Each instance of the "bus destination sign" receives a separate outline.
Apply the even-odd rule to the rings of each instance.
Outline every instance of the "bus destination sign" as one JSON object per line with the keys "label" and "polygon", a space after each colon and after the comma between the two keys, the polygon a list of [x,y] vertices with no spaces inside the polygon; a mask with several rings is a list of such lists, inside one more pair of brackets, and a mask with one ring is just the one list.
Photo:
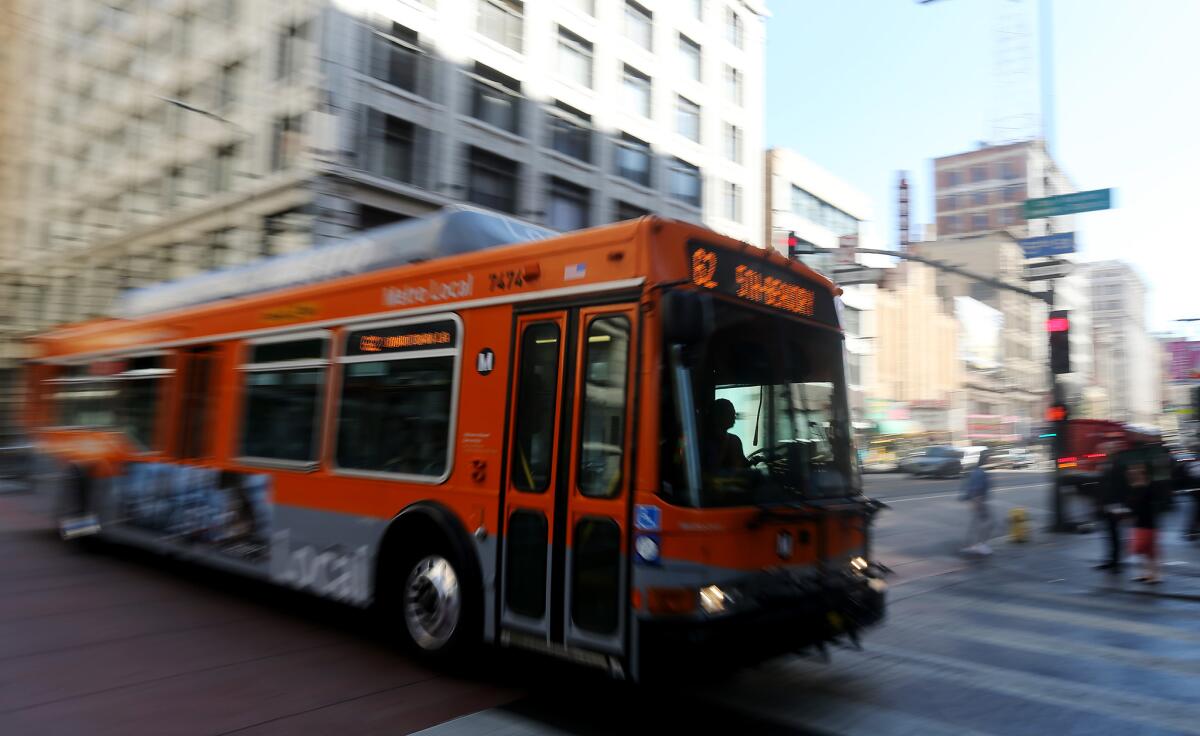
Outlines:
{"label": "bus destination sign", "polygon": [[451,320],[428,323],[397,325],[351,332],[347,347],[347,356],[355,356],[379,354],[391,354],[424,350],[433,350],[455,347],[456,324]]}
{"label": "bus destination sign", "polygon": [[692,282],[696,285],[751,302],[833,325],[837,323],[832,297],[819,285],[788,270],[749,255],[693,243],[689,245]]}

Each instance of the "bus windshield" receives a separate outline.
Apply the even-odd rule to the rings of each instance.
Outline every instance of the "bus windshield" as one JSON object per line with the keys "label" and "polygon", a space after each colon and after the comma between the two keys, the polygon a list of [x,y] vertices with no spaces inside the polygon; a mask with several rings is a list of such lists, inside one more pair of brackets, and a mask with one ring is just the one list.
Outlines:
{"label": "bus windshield", "polygon": [[[710,507],[763,504],[854,495],[858,489],[854,472],[840,334],[781,316],[777,317],[744,307],[719,302],[715,304],[715,329],[704,344],[689,347],[672,371],[667,371],[665,393],[672,405],[663,407],[664,422],[663,491],[673,502]],[[699,492],[689,488],[687,466],[690,456],[698,468]],[[688,391],[692,401],[679,402],[678,390]],[[693,414],[690,423],[681,412]]]}

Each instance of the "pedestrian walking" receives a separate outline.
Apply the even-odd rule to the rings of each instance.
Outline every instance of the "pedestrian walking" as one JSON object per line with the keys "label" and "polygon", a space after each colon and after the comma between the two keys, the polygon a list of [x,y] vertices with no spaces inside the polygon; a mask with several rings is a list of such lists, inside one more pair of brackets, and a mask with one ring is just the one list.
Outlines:
{"label": "pedestrian walking", "polygon": [[[1109,501],[1115,506],[1112,513],[1132,517],[1134,529],[1131,552],[1142,560],[1142,571],[1134,581],[1155,584],[1161,582],[1159,570],[1158,527],[1159,518],[1171,502],[1171,478],[1169,454],[1152,431],[1138,429],[1131,434],[1132,446],[1118,453],[1114,459],[1107,477]],[[1109,570],[1116,571],[1120,569],[1120,560],[1118,556]]]}
{"label": "pedestrian walking", "polygon": [[992,554],[992,550],[987,543],[992,529],[992,519],[989,506],[990,482],[985,469],[985,464],[988,459],[988,451],[984,450],[980,455],[977,463],[971,470],[964,483],[961,499],[970,504],[966,546],[963,550],[964,553],[985,556]]}
{"label": "pedestrian walking", "polygon": [[1106,459],[1097,491],[1098,513],[1105,528],[1107,544],[1107,553],[1104,561],[1094,567],[1115,574],[1121,571],[1123,563],[1123,552],[1121,527],[1130,510],[1125,505],[1127,500],[1123,484],[1117,481],[1115,467],[1118,459],[1126,448],[1123,435],[1113,433],[1099,446]]}

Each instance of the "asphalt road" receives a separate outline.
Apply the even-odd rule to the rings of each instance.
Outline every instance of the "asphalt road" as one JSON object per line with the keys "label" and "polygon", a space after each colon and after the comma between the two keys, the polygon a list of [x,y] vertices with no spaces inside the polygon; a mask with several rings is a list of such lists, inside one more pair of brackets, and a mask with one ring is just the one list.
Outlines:
{"label": "asphalt road", "polygon": [[[879,521],[876,554],[895,569],[888,620],[865,639],[863,652],[834,650],[830,663],[793,655],[744,671],[699,673],[686,683],[639,687],[608,681],[599,674],[541,658],[489,650],[467,670],[431,670],[386,644],[368,617],[342,607],[131,551],[106,548],[84,551],[59,544],[17,494],[0,497],[0,734],[427,734],[593,734],[661,731],[676,732],[893,734],[1200,733],[1200,602],[1100,592],[1088,565],[1095,539],[1038,537],[1028,546],[998,544],[994,558],[982,561],[959,555],[967,512],[957,499],[960,482],[920,480],[889,474],[868,476],[868,492],[892,506]],[[1018,505],[1041,519],[1048,499],[1040,473],[995,473],[993,506],[999,513]]]}

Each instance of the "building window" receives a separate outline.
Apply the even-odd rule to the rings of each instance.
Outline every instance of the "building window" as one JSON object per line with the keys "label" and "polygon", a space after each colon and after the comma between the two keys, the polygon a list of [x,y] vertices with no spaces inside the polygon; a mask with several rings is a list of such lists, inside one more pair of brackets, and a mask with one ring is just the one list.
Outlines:
{"label": "building window", "polygon": [[585,162],[591,162],[591,117],[561,102],[556,102],[554,107],[549,109],[550,147],[554,150]]}
{"label": "building window", "polygon": [[651,109],[651,81],[650,77],[625,64],[623,85],[625,109],[630,110],[644,117],[650,117]]}
{"label": "building window", "polygon": [[988,176],[988,167],[985,165],[973,165],[970,169],[971,183],[978,183],[987,180]]}
{"label": "building window", "polygon": [[702,190],[700,170],[697,166],[676,158],[671,161],[669,167],[669,195],[673,198],[697,207],[701,207],[702,195]]}
{"label": "building window", "polygon": [[1017,222],[1017,208],[1004,208],[999,211],[1000,225],[1011,225]]}
{"label": "building window", "polygon": [[468,201],[504,212],[515,213],[517,208],[517,192],[519,181],[519,164],[511,160],[472,146],[468,152]]}
{"label": "building window", "polygon": [[478,32],[483,35],[518,52],[522,51],[523,35],[523,3],[513,0],[479,0],[478,9]]}
{"label": "building window", "polygon": [[645,186],[651,186],[651,157],[649,144],[626,134],[622,134],[621,140],[616,141],[616,172],[618,176]]}
{"label": "building window", "polygon": [[677,99],[676,113],[677,123],[677,132],[689,139],[699,143],[700,137],[700,109],[699,105],[679,95]]}
{"label": "building window", "polygon": [[957,170],[945,171],[945,177],[946,185],[950,187],[957,186],[962,183],[962,179],[961,172]]}
{"label": "building window", "polygon": [[358,226],[360,230],[367,230],[405,220],[410,219],[409,216],[386,209],[365,205],[361,205],[359,211],[359,224]]}
{"label": "building window", "polygon": [[[458,326],[452,320],[427,323],[395,325],[349,333],[345,353],[339,411],[336,459],[337,467],[435,479],[443,477],[449,468],[450,434],[455,357],[422,346],[456,349]],[[401,346],[384,353],[376,346],[394,341]],[[403,347],[413,337],[422,337],[422,341],[411,341],[417,347]],[[379,360],[362,360],[378,354]]]}
{"label": "building window", "polygon": [[560,73],[567,79],[581,86],[589,88],[592,86],[593,70],[593,44],[560,26],[559,30],[558,51],[558,61]]}
{"label": "building window", "polygon": [[219,79],[216,106],[219,112],[226,112],[235,104],[238,94],[242,67],[240,62],[234,62],[223,66]]}
{"label": "building window", "polygon": [[679,38],[679,49],[681,68],[688,77],[697,81],[701,80],[702,64],[702,55],[700,45],[680,33]]}
{"label": "building window", "polygon": [[302,136],[302,119],[301,115],[277,117],[273,127],[271,168],[272,172],[289,168],[296,163],[300,153]]}
{"label": "building window", "polygon": [[734,104],[741,106],[743,103],[743,76],[741,71],[731,66],[725,66],[725,75],[726,99]]}
{"label": "building window", "polygon": [[988,227],[988,217],[987,213],[973,213],[971,216],[971,230],[975,231],[982,230],[986,230]]}
{"label": "building window", "polygon": [[623,201],[618,200],[615,202],[614,215],[614,221],[617,222],[636,219],[649,214],[649,210]]}
{"label": "building window", "polygon": [[473,83],[472,96],[472,116],[497,127],[515,133],[519,132],[520,82],[476,62],[475,72],[472,76]]}
{"label": "building window", "polygon": [[744,28],[741,16],[731,6],[726,9],[727,15],[726,28],[728,41],[739,49],[744,47]]}
{"label": "building window", "polygon": [[972,205],[976,206],[980,206],[988,204],[989,194],[987,191],[977,191],[972,193],[971,197]]}
{"label": "building window", "polygon": [[367,168],[374,173],[394,180],[413,183],[415,172],[414,162],[416,126],[410,122],[383,113],[371,108],[368,112],[368,153]]}
{"label": "building window", "polygon": [[1020,168],[1018,160],[1008,160],[1001,162],[1000,169],[1001,178],[1007,180],[1012,180],[1021,178]]}
{"label": "building window", "polygon": [[550,177],[546,222],[549,227],[565,232],[585,228],[589,223],[588,213],[590,199],[589,190],[556,177]]}
{"label": "building window", "polygon": [[303,61],[302,50],[308,31],[308,23],[301,22],[287,25],[282,29],[278,38],[278,45],[276,59],[276,78],[289,81],[293,79]]}
{"label": "building window", "polygon": [[939,199],[939,207],[941,211],[950,211],[957,208],[957,203],[955,195],[949,195]]}
{"label": "building window", "polygon": [[292,339],[249,345],[247,351],[247,363],[241,366],[243,393],[243,417],[239,453],[241,457],[303,462],[316,461],[323,389],[327,375],[328,341],[323,336],[303,339]]}
{"label": "building window", "polygon": [[372,43],[371,76],[411,92],[417,92],[418,73],[422,55],[419,44],[419,37],[416,32],[393,21],[386,29],[377,29],[372,32]]}
{"label": "building window", "polygon": [[653,20],[651,12],[632,0],[626,0],[625,9],[625,35],[636,44],[648,50],[652,49]]}
{"label": "building window", "polygon": [[1004,188],[1003,193],[1004,202],[1013,202],[1020,201],[1023,196],[1023,186],[1019,185],[1009,185]]}
{"label": "building window", "polygon": [[737,163],[742,163],[743,139],[743,132],[738,126],[726,123],[725,128],[724,145],[726,158]]}
{"label": "building window", "polygon": [[726,182],[724,185],[724,214],[727,219],[739,222],[742,220],[742,191],[740,186],[732,182]]}
{"label": "building window", "polygon": [[231,189],[233,170],[237,155],[237,145],[228,145],[217,149],[212,168],[210,170],[210,191],[214,193],[226,192]]}
{"label": "building window", "polygon": [[959,232],[960,228],[960,216],[956,215],[952,215],[944,219],[945,223],[944,230],[945,234],[953,234]]}

